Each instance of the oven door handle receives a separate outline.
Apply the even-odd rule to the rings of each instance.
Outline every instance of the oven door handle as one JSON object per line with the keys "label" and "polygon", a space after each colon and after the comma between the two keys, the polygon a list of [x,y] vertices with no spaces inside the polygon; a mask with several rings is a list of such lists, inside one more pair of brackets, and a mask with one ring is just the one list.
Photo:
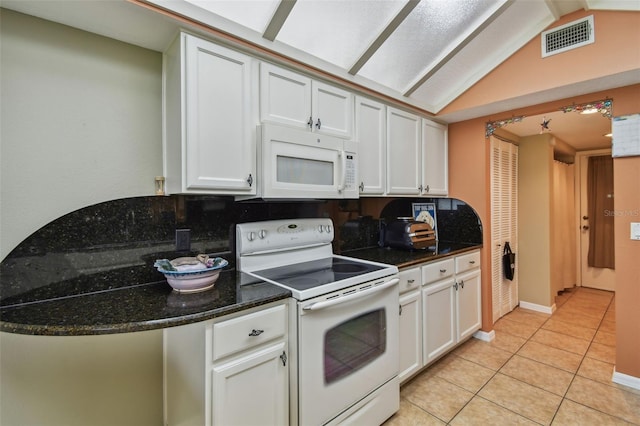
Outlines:
{"label": "oven door handle", "polygon": [[315,311],[333,306],[353,300],[371,295],[384,290],[398,284],[400,279],[395,278],[385,283],[376,286],[341,297],[325,301],[313,303],[303,307],[303,310],[308,311]]}

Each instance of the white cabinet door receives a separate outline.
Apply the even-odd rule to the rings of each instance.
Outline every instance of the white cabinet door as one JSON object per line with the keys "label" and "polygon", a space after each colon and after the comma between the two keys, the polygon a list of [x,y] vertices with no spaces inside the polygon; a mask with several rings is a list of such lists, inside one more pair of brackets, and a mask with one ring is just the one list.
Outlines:
{"label": "white cabinet door", "polygon": [[456,294],[457,328],[457,340],[460,341],[470,336],[481,327],[481,273],[479,269],[457,275],[456,280],[457,287]]}
{"label": "white cabinet door", "polygon": [[260,117],[262,122],[270,122],[284,124],[309,129],[312,120],[311,101],[311,79],[302,75],[275,66],[267,63],[260,63]]}
{"label": "white cabinet door", "polygon": [[447,126],[422,118],[422,185],[423,187],[422,194],[429,196],[446,196],[448,193],[448,147]]}
{"label": "white cabinet door", "polygon": [[421,119],[417,116],[388,106],[387,111],[387,193],[391,195],[420,195],[421,175],[420,176],[421,164],[420,135],[421,131]]}
{"label": "white cabinet door", "polygon": [[312,81],[312,103],[313,131],[344,138],[351,138],[353,131],[353,114],[354,98],[352,93],[324,83]]}
{"label": "white cabinet door", "polygon": [[362,97],[356,97],[355,130],[355,139],[358,144],[359,166],[360,184],[359,182],[360,195],[381,195],[385,194],[386,176],[386,108],[384,104]]}
{"label": "white cabinet door", "polygon": [[260,67],[260,121],[278,123],[303,128],[316,132],[346,138],[351,138],[353,131],[353,95],[347,91],[309,78],[305,76],[267,63],[262,63]]}
{"label": "white cabinet door", "polygon": [[422,355],[421,292],[419,289],[400,296],[400,317],[399,321],[400,331],[399,339],[400,347],[400,368],[399,379],[401,383],[422,367]]}
{"label": "white cabinet door", "polygon": [[249,352],[213,367],[213,390],[212,394],[213,402],[212,425],[284,425],[289,423],[288,408],[288,366],[284,365],[286,361],[285,342],[279,342],[263,349]]}
{"label": "white cabinet door", "polygon": [[423,314],[423,364],[426,365],[444,353],[450,348],[456,344],[456,297],[453,279],[447,279],[441,282],[424,286],[422,292]]}
{"label": "white cabinet door", "polygon": [[257,120],[253,103],[255,98],[252,69],[254,60],[248,56],[187,34],[181,34],[179,38],[165,55],[165,171],[167,192],[199,193],[255,195],[256,152],[255,131]]}

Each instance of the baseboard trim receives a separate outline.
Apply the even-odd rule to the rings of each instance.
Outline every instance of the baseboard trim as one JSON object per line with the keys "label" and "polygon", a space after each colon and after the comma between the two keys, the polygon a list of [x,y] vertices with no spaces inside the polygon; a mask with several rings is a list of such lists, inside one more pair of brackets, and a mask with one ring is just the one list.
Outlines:
{"label": "baseboard trim", "polygon": [[614,371],[612,377],[612,382],[619,384],[638,390],[640,390],[640,378],[635,376],[627,375],[622,373],[616,372],[614,367]]}
{"label": "baseboard trim", "polygon": [[477,330],[473,335],[473,337],[482,341],[489,342],[493,341],[495,338],[495,331],[493,330],[489,331],[491,332],[486,332],[481,330]]}
{"label": "baseboard trim", "polygon": [[556,309],[556,304],[554,303],[551,307],[532,303],[524,301],[520,301],[519,306],[524,309],[527,309],[547,314],[552,314],[554,313]]}

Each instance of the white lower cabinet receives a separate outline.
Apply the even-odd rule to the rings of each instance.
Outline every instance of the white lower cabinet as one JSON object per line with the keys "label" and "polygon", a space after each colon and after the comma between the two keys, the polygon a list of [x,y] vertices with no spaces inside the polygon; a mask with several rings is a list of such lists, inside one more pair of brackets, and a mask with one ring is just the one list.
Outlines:
{"label": "white lower cabinet", "polygon": [[421,369],[445,354],[458,344],[469,337],[481,327],[481,287],[480,254],[479,249],[464,254],[426,263],[400,271],[400,381],[404,382]]}
{"label": "white lower cabinet", "polygon": [[213,370],[213,390],[212,394],[213,418],[213,425],[284,425],[288,423],[288,375],[285,367],[286,359],[286,342],[281,341],[263,349],[252,351],[248,353],[214,365]]}
{"label": "white lower cabinet", "polygon": [[289,424],[289,395],[288,300],[249,310],[227,317],[165,329],[164,334],[164,389],[165,425],[280,425]]}
{"label": "white lower cabinet", "polygon": [[399,276],[400,282],[399,286],[400,290],[400,320],[399,318],[400,332],[399,341],[401,350],[400,353],[400,368],[399,379],[401,383],[418,371],[422,366],[422,324],[421,288],[421,272],[419,267],[409,269],[400,271]]}
{"label": "white lower cabinet", "polygon": [[457,276],[456,305],[456,310],[458,318],[457,325],[457,336],[459,341],[468,337],[477,331],[481,326],[481,300],[480,296],[481,292],[480,284],[481,280],[479,270],[467,273]]}
{"label": "white lower cabinet", "polygon": [[426,285],[422,291],[424,339],[423,342],[423,363],[426,365],[446,352],[457,343],[456,334],[456,294],[454,288],[454,280],[450,278],[443,281],[433,284]]}

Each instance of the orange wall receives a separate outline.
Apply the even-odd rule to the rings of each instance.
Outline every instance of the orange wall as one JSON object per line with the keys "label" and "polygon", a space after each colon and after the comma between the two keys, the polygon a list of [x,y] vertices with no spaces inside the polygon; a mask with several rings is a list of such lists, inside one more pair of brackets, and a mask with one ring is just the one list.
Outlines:
{"label": "orange wall", "polygon": [[594,14],[595,43],[542,59],[541,54],[540,37],[536,37],[462,95],[438,113],[444,114],[514,98],[534,94],[572,84],[589,81],[601,77],[626,72],[637,72],[640,65],[640,50],[638,46],[640,39],[640,12],[599,11],[580,11],[564,16],[549,28],[558,26]]}
{"label": "orange wall", "polygon": [[[485,138],[485,123],[498,117],[487,116],[449,125],[449,170],[450,196],[464,200],[476,209],[483,223],[482,279],[483,331],[490,331],[492,327],[490,239],[490,181],[489,140]],[[640,378],[640,300],[640,242],[628,239],[631,220],[640,221],[640,217],[626,216],[616,217],[616,306],[617,344],[616,372]],[[534,115],[555,110],[563,106],[583,103],[606,98],[612,98],[614,116],[640,112],[640,84],[594,93],[501,113],[501,117]],[[640,208],[640,156],[615,159],[614,164],[615,192],[615,210],[625,212],[637,212]]]}
{"label": "orange wall", "polygon": [[[616,310],[616,371],[621,373],[640,378],[640,241],[630,240],[630,222],[640,222],[640,156],[635,157],[614,158],[614,209],[616,213],[614,224],[615,230]],[[635,85],[627,90],[623,96],[615,96],[613,105],[614,115],[622,115],[640,113],[640,85]]]}
{"label": "orange wall", "polygon": [[490,147],[484,141],[485,119],[478,119],[449,125],[448,141],[449,171],[449,196],[464,201],[475,209],[481,221],[483,228],[483,247],[481,251],[482,277],[482,322],[484,331],[489,331],[493,329],[491,295],[491,290],[490,225],[490,203],[489,157]]}

